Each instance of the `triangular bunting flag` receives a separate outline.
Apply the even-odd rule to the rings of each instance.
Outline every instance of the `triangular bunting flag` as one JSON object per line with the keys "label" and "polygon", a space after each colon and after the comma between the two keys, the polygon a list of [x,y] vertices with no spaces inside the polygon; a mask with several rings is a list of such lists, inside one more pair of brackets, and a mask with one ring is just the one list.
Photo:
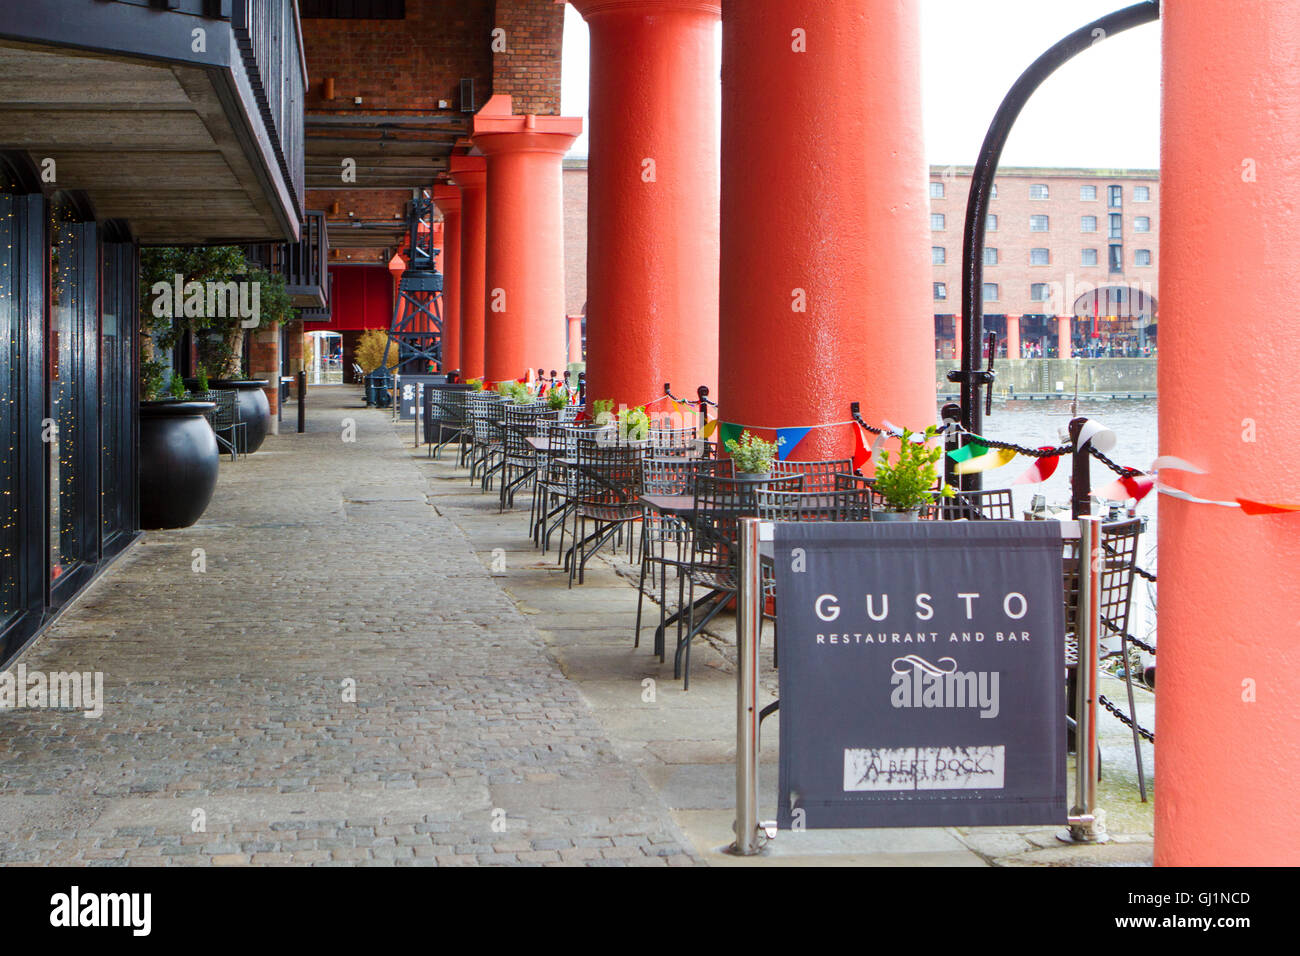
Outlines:
{"label": "triangular bunting flag", "polygon": [[855,446],[852,463],[855,472],[860,472],[862,469],[871,459],[872,452],[868,449],[864,441],[862,427],[856,423],[852,425],[854,430]]}
{"label": "triangular bunting flag", "polygon": [[1001,467],[1009,463],[1017,457],[1017,453],[1010,449],[996,449],[990,454],[982,454],[959,462],[954,469],[954,474],[969,474],[991,470]]}
{"label": "triangular bunting flag", "polygon": [[1155,478],[1149,475],[1141,474],[1136,476],[1120,478],[1098,490],[1092,492],[1094,497],[1120,501],[1131,499],[1139,502],[1149,494],[1155,487]]}
{"label": "triangular bunting flag", "polygon": [[718,421],[715,419],[704,424],[700,431],[701,438],[708,439],[712,437],[718,425]]}
{"label": "triangular bunting flag", "polygon": [[738,441],[745,430],[743,425],[725,422],[721,422],[719,426],[719,442],[725,450],[728,441]]}
{"label": "triangular bunting flag", "polygon": [[778,441],[778,459],[783,461],[789,459],[792,452],[799,443],[812,429],[808,427],[777,428],[776,432]]}
{"label": "triangular bunting flag", "polygon": [[[1036,458],[1033,465],[1013,482],[1012,485],[1041,483],[1047,480],[1055,472],[1060,460],[1060,455]],[[1051,446],[1044,446],[1039,450],[1051,450]]]}
{"label": "triangular bunting flag", "polygon": [[988,447],[973,439],[965,445],[952,451],[948,452],[949,458],[956,462],[964,462],[976,457],[982,456],[988,452]]}
{"label": "triangular bunting flag", "polygon": [[1300,504],[1284,503],[1267,503],[1241,498],[1236,498],[1245,514],[1254,516],[1270,514],[1280,514],[1300,512]]}

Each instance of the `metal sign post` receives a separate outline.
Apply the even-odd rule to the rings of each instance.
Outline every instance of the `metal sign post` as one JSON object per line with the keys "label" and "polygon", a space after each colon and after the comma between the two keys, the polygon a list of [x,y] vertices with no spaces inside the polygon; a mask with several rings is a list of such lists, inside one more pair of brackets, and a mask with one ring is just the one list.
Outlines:
{"label": "metal sign post", "polygon": [[1075,802],[1068,817],[1069,829],[1060,839],[1076,843],[1101,843],[1108,839],[1097,818],[1096,797],[1097,767],[1099,646],[1101,629],[1102,523],[1099,517],[1084,516],[1079,518],[1079,592],[1076,625],[1077,654],[1076,757]]}
{"label": "metal sign post", "polygon": [[739,530],[737,621],[737,728],[735,841],[729,852],[744,856],[760,854],[758,808],[758,754],[759,712],[757,704],[762,591],[760,575],[759,533],[760,521],[754,518],[742,518]]}

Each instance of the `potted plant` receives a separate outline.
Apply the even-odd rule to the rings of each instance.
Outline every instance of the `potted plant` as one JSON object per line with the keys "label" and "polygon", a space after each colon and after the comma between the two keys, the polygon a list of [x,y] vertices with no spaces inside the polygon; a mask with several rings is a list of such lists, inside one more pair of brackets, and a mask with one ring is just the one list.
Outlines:
{"label": "potted plant", "polygon": [[930,444],[939,435],[935,426],[928,426],[924,433],[924,441],[913,441],[914,432],[903,429],[897,458],[892,463],[889,451],[883,451],[875,471],[875,489],[885,501],[885,509],[875,512],[875,520],[894,521],[908,521],[917,520],[921,508],[934,502],[936,495],[951,497],[954,492],[946,483],[940,484],[937,464],[943,456],[943,448]]}
{"label": "potted plant", "polygon": [[245,332],[272,330],[297,318],[282,277],[248,263],[237,246],[161,247],[141,251],[142,324],[164,349],[175,346],[185,331],[191,332],[201,366],[212,373],[211,387],[236,391],[236,406],[244,424],[242,451],[254,452],[261,446],[270,427],[270,411],[266,391],[269,381],[248,378],[241,367]]}
{"label": "potted plant", "polygon": [[641,442],[648,440],[649,436],[650,420],[643,405],[632,408],[623,408],[616,417],[620,436],[628,443]]}
{"label": "potted plant", "polygon": [[163,363],[150,359],[144,363],[142,383],[145,393],[140,405],[139,476],[141,526],[149,530],[187,527],[195,523],[207,508],[215,490],[219,467],[219,453],[215,437],[205,416],[216,406],[208,402],[185,401],[186,389],[181,376],[173,373],[168,389],[162,387]]}
{"label": "potted plant", "polygon": [[558,411],[564,409],[568,403],[568,396],[558,387],[551,391],[547,397],[547,404],[549,409]]}
{"label": "potted plant", "polygon": [[772,462],[776,459],[779,447],[785,440],[778,437],[775,442],[766,442],[754,436],[746,430],[741,435],[739,440],[733,439],[725,441],[725,447],[733,460],[737,481],[757,481],[771,479]]}

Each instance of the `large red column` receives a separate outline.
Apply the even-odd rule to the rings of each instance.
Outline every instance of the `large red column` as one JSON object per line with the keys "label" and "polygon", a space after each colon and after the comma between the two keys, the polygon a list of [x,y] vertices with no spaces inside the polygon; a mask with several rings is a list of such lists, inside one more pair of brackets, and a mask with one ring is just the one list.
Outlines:
{"label": "large red column", "polygon": [[475,115],[473,142],[486,156],[488,174],[485,339],[485,374],[491,382],[522,377],[526,369],[542,364],[548,369],[562,366],[565,356],[566,314],[565,310],[562,157],[582,130],[581,118],[511,114],[511,96],[496,95]]}
{"label": "large red column", "polygon": [[443,240],[445,244],[442,255],[444,267],[442,354],[444,371],[461,368],[460,291],[461,198],[460,191],[456,186],[439,184],[434,187],[434,201],[444,218]]}
{"label": "large red column", "polygon": [[461,259],[460,303],[461,319],[459,349],[463,379],[479,378],[484,376],[484,321],[487,220],[486,161],[482,156],[454,155],[450,159],[450,179],[461,191],[462,204],[460,253]]}
{"label": "large red column", "polygon": [[[916,0],[876,0],[850,3],[821,0],[723,0],[723,159],[721,273],[721,420],[756,426],[811,425],[848,419],[851,401],[860,401],[864,419],[922,429],[936,421],[933,329],[926,162],[922,136],[919,21]],[[797,458],[849,457],[855,445],[850,428],[813,430],[799,446]]]}
{"label": "large red column", "polygon": [[1073,316],[1057,316],[1058,328],[1058,357],[1062,359],[1068,359],[1072,357],[1072,336]]}
{"label": "large red column", "polygon": [[[1300,279],[1300,237],[1292,200],[1300,186],[1300,90],[1293,70],[1282,67],[1300,47],[1300,4],[1276,2],[1241,5],[1186,0],[1163,6],[1163,120],[1161,198],[1160,449],[1209,469],[1204,477],[1171,471],[1162,477],[1201,498],[1297,501],[1300,451],[1294,437],[1296,402],[1282,387],[1294,377],[1294,343],[1300,331],[1292,293]],[[1296,826],[1294,779],[1300,750],[1300,515],[1250,517],[1239,511],[1162,497],[1160,504],[1159,705],[1157,711],[1155,858],[1157,865],[1300,865],[1300,827]],[[1241,316],[1268,317],[1256,327],[1243,328]]]}
{"label": "large red column", "polygon": [[718,205],[719,201],[718,108],[713,93],[718,73],[716,35],[720,0],[572,0],[590,26],[590,128],[588,198],[588,395],[638,405],[663,394],[663,383],[671,382],[676,393],[693,395],[700,384],[718,393]]}
{"label": "large red column", "polygon": [[1007,357],[1012,360],[1021,358],[1020,315],[1006,315],[1007,330],[1006,339]]}

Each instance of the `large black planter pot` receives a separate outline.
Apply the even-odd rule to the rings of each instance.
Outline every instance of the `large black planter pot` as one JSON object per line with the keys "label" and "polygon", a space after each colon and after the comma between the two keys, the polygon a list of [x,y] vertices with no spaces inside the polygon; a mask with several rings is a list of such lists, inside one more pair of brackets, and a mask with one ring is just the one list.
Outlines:
{"label": "large black planter pot", "polygon": [[210,503],[218,479],[219,453],[216,439],[204,414],[215,407],[213,403],[197,402],[157,401],[140,403],[140,498],[141,526],[146,529],[163,529],[187,527],[195,523]]}
{"label": "large black planter pot", "polygon": [[267,380],[214,380],[209,381],[210,389],[232,389],[236,391],[236,405],[241,419],[245,424],[243,431],[244,445],[238,450],[249,453],[256,452],[262,445],[269,429],[271,415],[268,401],[264,388],[270,384]]}

